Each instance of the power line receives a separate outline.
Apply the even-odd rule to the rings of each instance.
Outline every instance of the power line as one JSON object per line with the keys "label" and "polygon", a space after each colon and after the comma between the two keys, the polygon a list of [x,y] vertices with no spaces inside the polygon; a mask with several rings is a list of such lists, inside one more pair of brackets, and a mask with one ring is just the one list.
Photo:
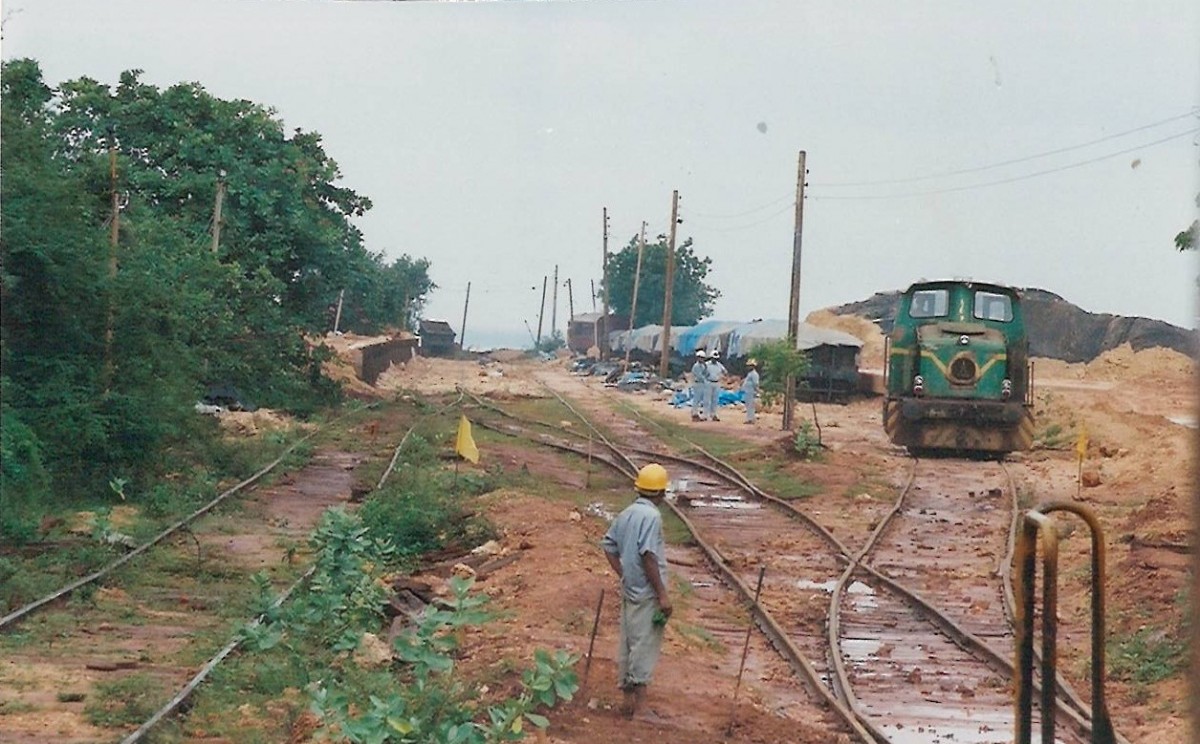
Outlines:
{"label": "power line", "polygon": [[705,227],[705,232],[716,232],[720,233],[729,232],[735,232],[748,229],[765,223],[791,210],[795,207],[795,200],[794,196],[788,195],[793,200],[781,208],[762,218],[750,223],[742,225],[721,228],[715,227]]}
{"label": "power line", "polygon": [[1197,117],[1200,113],[1200,109],[1194,108],[1186,113],[1175,116],[1086,142],[1030,155],[989,164],[911,177],[851,182],[827,182],[810,184],[816,187],[846,187],[901,184],[917,182],[984,171],[1082,149],[1088,147],[1183,119]]}
{"label": "power line", "polygon": [[794,202],[794,198],[792,194],[788,193],[783,195],[768,202],[741,212],[729,214],[713,214],[688,210],[684,214],[703,218],[720,219],[731,219],[749,215],[777,205],[785,200],[790,199]]}
{"label": "power line", "polygon": [[965,191],[1005,184],[1034,178],[1077,168],[1130,153],[1198,133],[1200,133],[1200,128],[1194,128],[1189,130],[1171,135],[1160,139],[1082,161],[1022,175],[970,185],[886,195],[850,195],[844,196],[834,195],[828,196],[814,195],[809,198],[825,200],[887,200]]}

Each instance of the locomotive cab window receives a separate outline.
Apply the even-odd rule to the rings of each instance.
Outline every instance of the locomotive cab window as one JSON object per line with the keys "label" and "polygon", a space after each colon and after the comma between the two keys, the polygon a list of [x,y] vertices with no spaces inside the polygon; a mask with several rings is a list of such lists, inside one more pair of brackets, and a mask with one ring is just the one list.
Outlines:
{"label": "locomotive cab window", "polygon": [[949,292],[945,289],[933,289],[931,290],[920,290],[913,293],[909,311],[910,318],[929,318],[946,316],[948,312]]}
{"label": "locomotive cab window", "polygon": [[975,296],[974,311],[974,316],[978,319],[1003,322],[1010,322],[1013,318],[1011,298],[1006,295],[984,292],[977,292]]}

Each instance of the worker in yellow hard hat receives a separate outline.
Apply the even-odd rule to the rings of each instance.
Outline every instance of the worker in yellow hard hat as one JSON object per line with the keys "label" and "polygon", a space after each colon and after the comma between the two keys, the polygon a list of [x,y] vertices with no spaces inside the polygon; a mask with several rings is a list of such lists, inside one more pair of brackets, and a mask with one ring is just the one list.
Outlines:
{"label": "worker in yellow hard hat", "polygon": [[673,610],[666,588],[667,567],[661,515],[659,508],[668,487],[668,473],[660,464],[652,463],[641,468],[634,483],[638,498],[614,519],[601,544],[609,563],[620,579],[622,600],[618,657],[618,683],[625,695],[621,711],[628,718],[632,718],[644,701],[646,688],[650,681],[661,650],[664,627]]}

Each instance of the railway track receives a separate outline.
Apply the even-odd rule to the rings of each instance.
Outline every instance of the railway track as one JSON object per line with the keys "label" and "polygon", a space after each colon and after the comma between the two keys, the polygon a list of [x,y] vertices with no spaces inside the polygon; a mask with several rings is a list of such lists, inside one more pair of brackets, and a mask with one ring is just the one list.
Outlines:
{"label": "railway track", "polygon": [[[204,524],[204,517],[215,515],[218,508],[254,491],[287,460],[289,453],[320,435],[318,429],[293,444],[272,462],[119,558],[0,618],[0,628],[13,635],[25,634],[40,647],[28,660],[38,666],[141,673],[153,677],[160,690],[175,690],[173,696],[120,741],[125,744],[142,741],[161,723],[189,705],[189,700],[205,680],[240,644],[241,635],[232,632],[241,625],[258,626],[264,616],[237,615],[241,602],[230,602],[229,581],[246,582],[243,572],[223,568],[222,543],[246,547],[237,535]],[[317,509],[343,502],[350,496],[352,480],[349,474],[361,458],[337,453],[318,453],[309,464],[305,484],[292,484],[288,478],[270,488],[283,491],[316,504]],[[193,672],[170,661],[193,637],[234,636]],[[273,517],[269,529],[275,541],[287,539],[301,545],[309,537],[307,528],[289,523],[291,498],[283,496],[283,511]],[[302,588],[316,566],[293,565],[289,557],[284,586],[272,608],[278,609]],[[96,595],[106,592],[119,596],[119,601],[90,604],[86,609],[62,605],[73,593]],[[402,449],[419,422],[459,404],[455,403],[423,416],[403,435],[376,487],[384,486]],[[27,735],[11,731],[4,741],[46,741],[45,730]],[[94,741],[94,736],[64,733],[71,726],[51,737],[60,741]],[[139,557],[153,566],[145,574],[128,572],[127,565]],[[15,663],[27,655],[22,650],[8,656]],[[355,409],[329,422],[338,421],[361,409]]]}
{"label": "railway track", "polygon": [[[499,429],[579,453],[585,437],[589,454],[597,442],[612,454],[602,459],[629,476],[644,462],[660,460],[672,471],[675,497],[669,507],[684,521],[722,579],[752,603],[755,576],[765,566],[767,576],[755,614],[759,626],[819,699],[823,699],[862,742],[1010,742],[1013,729],[1012,678],[1012,627],[1004,596],[1002,567],[1011,560],[1009,533],[1016,511],[1012,480],[1000,464],[944,460],[912,461],[912,471],[894,505],[863,547],[853,551],[808,514],[758,488],[730,465],[699,448],[700,459],[679,456],[656,444],[640,425],[623,425],[615,443],[561,396],[550,391],[591,429],[591,436],[541,423],[546,431],[521,433],[526,423],[476,398],[476,404],[509,417]],[[1059,693],[1056,736],[1064,744],[1089,741],[1090,723],[1082,701],[1068,689]]]}

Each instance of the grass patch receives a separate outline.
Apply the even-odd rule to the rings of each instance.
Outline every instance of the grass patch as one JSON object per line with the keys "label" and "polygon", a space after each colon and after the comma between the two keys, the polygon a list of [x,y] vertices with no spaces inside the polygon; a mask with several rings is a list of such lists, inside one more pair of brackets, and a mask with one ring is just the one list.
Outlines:
{"label": "grass patch", "polygon": [[1170,678],[1181,672],[1187,662],[1187,647],[1185,641],[1162,629],[1142,628],[1131,634],[1110,639],[1107,651],[1110,674],[1115,678],[1142,686],[1149,685]]}
{"label": "grass patch", "polygon": [[696,545],[692,535],[683,522],[670,510],[664,507],[662,511],[664,540],[670,545],[685,546]]}
{"label": "grass patch", "polygon": [[819,483],[801,478],[789,470],[787,464],[771,460],[740,461],[737,466],[745,476],[767,493],[783,500],[802,500],[823,493],[824,487]]}
{"label": "grass patch", "polygon": [[22,713],[31,712],[37,709],[34,705],[25,701],[17,700],[5,700],[0,702],[0,717],[7,715],[16,715]]}
{"label": "grass patch", "polygon": [[1060,449],[1064,448],[1071,442],[1073,438],[1070,433],[1063,428],[1063,426],[1057,423],[1052,423],[1047,426],[1037,433],[1034,438],[1035,445],[1039,446],[1046,449]]}
{"label": "grass patch", "polygon": [[687,623],[672,620],[670,624],[685,646],[691,648],[697,648],[708,651],[721,652],[725,650],[725,644],[715,637],[705,628]]}
{"label": "grass patch", "polygon": [[141,724],[165,703],[170,685],[145,673],[136,673],[116,680],[98,682],[93,699],[85,707],[85,715],[92,724],[110,728]]}

